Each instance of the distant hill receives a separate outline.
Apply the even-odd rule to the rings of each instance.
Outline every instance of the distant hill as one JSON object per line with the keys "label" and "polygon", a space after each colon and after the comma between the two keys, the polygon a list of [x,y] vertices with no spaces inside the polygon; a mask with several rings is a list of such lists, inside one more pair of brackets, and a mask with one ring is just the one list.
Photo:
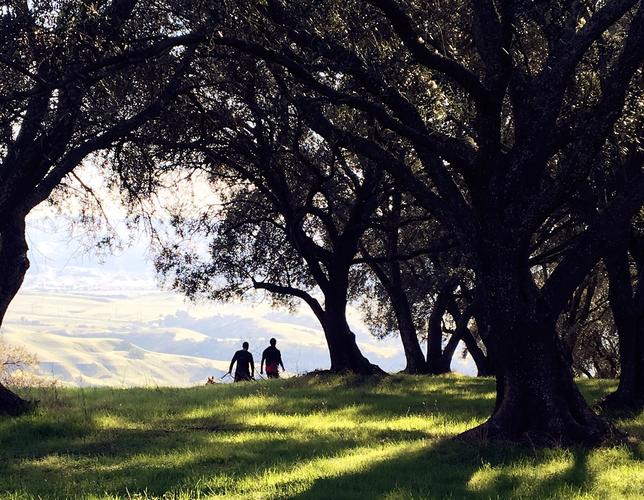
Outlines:
{"label": "distant hill", "polygon": [[[286,366],[292,374],[328,367],[328,356],[322,332],[313,319],[304,314],[291,315],[260,305],[254,307],[238,304],[224,305],[219,314],[213,314],[216,305],[187,305],[178,297],[168,293],[159,292],[132,296],[122,296],[21,292],[12,305],[3,327],[3,337],[8,343],[21,345],[37,355],[41,363],[41,371],[72,385],[127,386],[187,386],[203,383],[209,375],[222,376],[227,370],[229,359],[244,339],[248,340],[257,363],[270,337],[278,337],[278,347],[282,349]],[[403,363],[398,338],[381,342],[364,333],[359,334],[361,347],[371,360],[389,371],[401,370]]]}
{"label": "distant hill", "polygon": [[[257,362],[270,337],[276,337],[287,369],[293,374],[329,367],[328,352],[322,331],[313,314],[304,306],[294,314],[272,309],[266,303],[240,304],[187,303],[179,294],[158,291],[153,266],[148,257],[145,241],[139,241],[115,255],[99,258],[84,250],[82,237],[71,238],[58,217],[30,218],[28,226],[31,265],[22,288],[10,307],[2,328],[3,338],[9,343],[22,345],[39,356],[42,373],[53,375],[69,385],[132,386],[186,386],[204,383],[208,375],[220,376],[227,370],[228,362],[243,340],[249,341]],[[398,337],[379,341],[369,335],[357,311],[349,308],[349,320],[361,348],[370,360],[390,372],[400,371],[406,364]],[[469,358],[463,359],[456,353],[452,367],[460,373],[475,374],[474,366]]]}

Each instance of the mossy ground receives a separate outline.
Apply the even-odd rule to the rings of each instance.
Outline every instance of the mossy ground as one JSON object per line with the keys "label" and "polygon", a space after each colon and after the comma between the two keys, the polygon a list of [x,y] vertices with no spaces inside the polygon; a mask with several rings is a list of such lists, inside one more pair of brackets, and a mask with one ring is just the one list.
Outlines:
{"label": "mossy ground", "polygon": [[[635,438],[630,445],[592,450],[541,450],[502,445],[480,445],[455,441],[451,437],[483,421],[490,413],[494,399],[494,380],[452,376],[416,377],[397,375],[383,379],[366,381],[350,377],[309,378],[180,389],[66,389],[34,395],[43,401],[37,413],[16,419],[0,418],[0,497],[5,498],[325,498],[413,499],[420,498],[644,498],[644,414],[618,417],[615,424]],[[587,399],[594,401],[615,387],[612,381],[579,381]]]}

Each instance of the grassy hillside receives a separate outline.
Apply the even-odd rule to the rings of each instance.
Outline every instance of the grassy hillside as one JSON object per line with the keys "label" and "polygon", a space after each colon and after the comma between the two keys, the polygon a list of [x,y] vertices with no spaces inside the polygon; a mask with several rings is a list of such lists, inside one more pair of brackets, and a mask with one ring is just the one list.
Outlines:
{"label": "grassy hillside", "polygon": [[[640,498],[644,496],[644,447],[640,444],[595,450],[538,450],[455,442],[449,438],[485,419],[494,403],[493,381],[452,376],[430,378],[393,376],[382,381],[363,383],[353,378],[303,379],[177,389],[73,389],[38,395],[43,400],[41,409],[34,415],[16,419],[0,419],[0,498],[158,498],[381,498]],[[614,387],[611,381],[582,381],[580,385],[589,399],[594,400]],[[644,440],[644,413],[635,418],[617,420],[619,427]]]}

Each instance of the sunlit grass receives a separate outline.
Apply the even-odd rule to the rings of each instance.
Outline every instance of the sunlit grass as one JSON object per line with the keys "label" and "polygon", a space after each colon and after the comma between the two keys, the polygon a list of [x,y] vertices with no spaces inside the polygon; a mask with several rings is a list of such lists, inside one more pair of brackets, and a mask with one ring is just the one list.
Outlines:
{"label": "sunlit grass", "polygon": [[[480,446],[449,439],[484,420],[491,410],[494,398],[493,380],[454,376],[432,377],[393,376],[376,382],[349,377],[289,380],[180,389],[69,389],[31,395],[43,401],[37,413],[17,419],[0,419],[0,498],[337,498],[640,498],[644,496],[643,448],[641,444],[594,450],[535,450],[498,445]],[[644,439],[644,414],[616,419],[617,425],[637,438]],[[614,387],[614,381],[582,381],[582,390],[593,401]]]}

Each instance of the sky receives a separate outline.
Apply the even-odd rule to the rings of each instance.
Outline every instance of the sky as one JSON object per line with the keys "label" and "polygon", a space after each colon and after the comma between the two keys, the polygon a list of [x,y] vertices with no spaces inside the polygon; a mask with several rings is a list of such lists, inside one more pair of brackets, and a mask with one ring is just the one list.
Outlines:
{"label": "sky", "polygon": [[[268,303],[190,303],[177,293],[160,289],[143,235],[126,248],[106,257],[87,251],[87,237],[71,232],[60,217],[38,213],[28,218],[27,229],[31,266],[21,289],[9,308],[0,336],[10,344],[21,345],[38,356],[41,373],[58,378],[63,384],[79,386],[189,386],[204,383],[208,376],[223,377],[233,353],[247,339],[258,365],[263,350],[271,337],[277,337],[288,376],[329,367],[329,358],[321,327],[307,307],[301,307],[294,314],[270,307]],[[356,310],[350,307],[348,317],[361,349],[370,360],[390,372],[403,370],[405,362],[399,337],[377,340],[370,335]],[[466,374],[475,374],[472,362],[456,354],[452,365],[454,370]]]}

